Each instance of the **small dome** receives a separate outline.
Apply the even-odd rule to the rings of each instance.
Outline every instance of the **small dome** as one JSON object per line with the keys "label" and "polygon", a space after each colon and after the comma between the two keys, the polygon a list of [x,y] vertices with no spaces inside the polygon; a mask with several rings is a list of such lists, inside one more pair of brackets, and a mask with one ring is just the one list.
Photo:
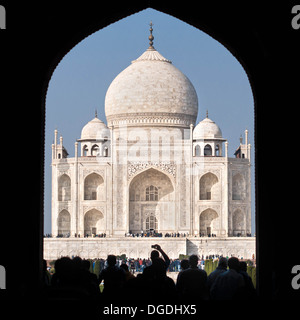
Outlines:
{"label": "small dome", "polygon": [[205,119],[198,123],[198,125],[194,128],[193,135],[193,139],[222,139],[222,133],[220,129],[216,123],[207,117]]}
{"label": "small dome", "polygon": [[83,128],[81,132],[81,140],[97,140],[101,139],[108,138],[109,134],[109,130],[103,121],[102,121],[96,117],[95,118],[87,123]]}

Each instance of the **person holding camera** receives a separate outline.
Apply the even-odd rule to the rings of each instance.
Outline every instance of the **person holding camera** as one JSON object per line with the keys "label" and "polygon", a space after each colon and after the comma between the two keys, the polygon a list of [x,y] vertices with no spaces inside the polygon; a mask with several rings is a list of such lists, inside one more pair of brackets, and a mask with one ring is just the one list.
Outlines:
{"label": "person holding camera", "polygon": [[[170,260],[168,256],[162,249],[158,244],[156,244],[151,246],[154,250],[151,251],[150,257],[151,261],[151,265],[146,267],[143,272],[143,276],[146,278],[150,278],[157,277],[158,274],[162,275],[166,275],[166,272],[170,264]],[[160,252],[161,254],[163,258],[160,258]]]}
{"label": "person holding camera", "polygon": [[157,244],[151,246],[154,250],[153,249],[150,255],[150,258],[153,265],[153,260],[154,262],[156,258],[159,258],[159,254],[160,252],[162,256],[166,266],[166,270],[167,270],[170,264],[170,260],[168,256],[162,249],[162,248]]}
{"label": "person holding camera", "polygon": [[156,302],[166,301],[162,299],[167,299],[174,302],[177,297],[176,287],[174,282],[171,278],[167,276],[167,270],[170,264],[170,260],[166,253],[162,249],[158,244],[156,244],[151,246],[153,249],[150,256],[152,264],[144,269],[142,276],[142,280],[145,288],[147,288],[146,293],[147,299],[150,299],[150,301],[158,301]]}

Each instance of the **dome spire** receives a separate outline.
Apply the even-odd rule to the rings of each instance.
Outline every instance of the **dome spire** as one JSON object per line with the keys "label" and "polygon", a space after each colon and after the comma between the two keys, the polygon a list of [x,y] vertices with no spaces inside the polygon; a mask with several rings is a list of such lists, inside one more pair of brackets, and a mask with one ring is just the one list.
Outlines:
{"label": "dome spire", "polygon": [[152,20],[149,25],[150,27],[149,31],[150,31],[149,41],[149,45],[150,45],[148,49],[154,49],[153,45],[154,35],[153,37],[152,32],[153,30],[152,25],[153,27]]}
{"label": "dome spire", "polygon": [[152,26],[153,26],[152,21],[151,21],[149,25],[150,27],[149,46],[147,50],[137,59],[132,61],[132,63],[138,62],[141,61],[161,61],[165,62],[172,63],[171,61],[165,58],[154,48],[153,43],[154,37],[152,34],[153,29]]}

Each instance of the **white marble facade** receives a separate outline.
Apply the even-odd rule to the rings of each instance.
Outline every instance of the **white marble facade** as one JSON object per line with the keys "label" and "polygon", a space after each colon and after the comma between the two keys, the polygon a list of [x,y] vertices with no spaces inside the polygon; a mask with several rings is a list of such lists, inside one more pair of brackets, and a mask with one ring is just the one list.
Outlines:
{"label": "white marble facade", "polygon": [[245,144],[241,140],[234,157],[228,156],[228,143],[217,124],[207,117],[195,126],[198,110],[198,100],[194,87],[187,77],[151,46],[116,77],[108,89],[105,100],[105,109],[107,125],[96,116],[83,127],[80,139],[75,142],[75,156],[70,158],[63,145],[62,136],[58,142],[57,129],[52,147],[52,236],[58,236],[82,237],[106,233],[106,237],[122,237],[129,232],[133,233],[155,231],[163,234],[171,232],[185,233],[195,237],[212,234],[222,238],[247,235],[251,233],[251,192],[250,169],[250,145],[245,130]]}
{"label": "white marble facade", "polygon": [[255,255],[255,237],[235,237],[219,238],[221,237],[209,238],[192,237],[186,238],[143,238],[139,237],[131,238],[123,238],[121,242],[119,237],[99,238],[44,238],[44,259],[49,260],[54,260],[63,256],[67,256],[72,257],[79,256],[84,259],[107,258],[108,254],[120,255],[124,254],[130,258],[149,258],[152,250],[151,244],[159,244],[171,259],[177,259],[180,254],[188,255],[195,254],[201,257],[203,255],[204,257],[217,254],[230,257],[231,255],[239,258],[252,259]]}

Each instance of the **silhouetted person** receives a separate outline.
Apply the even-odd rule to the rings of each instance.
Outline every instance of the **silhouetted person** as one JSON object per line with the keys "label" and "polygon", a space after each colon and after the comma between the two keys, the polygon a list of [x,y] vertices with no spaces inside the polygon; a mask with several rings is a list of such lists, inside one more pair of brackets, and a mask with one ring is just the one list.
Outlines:
{"label": "silhouetted person", "polygon": [[[142,274],[140,274],[134,279],[129,280],[126,286],[126,291],[130,292],[131,297],[134,297],[133,302],[143,302],[148,301],[155,302],[159,303],[167,301],[174,303],[177,296],[176,291],[175,283],[171,278],[167,276],[166,272],[170,264],[170,260],[166,253],[162,250],[160,246],[156,244],[152,246],[153,249],[150,256],[152,263],[151,265],[145,268]],[[163,258],[158,257],[160,252]]]}
{"label": "silhouetted person", "polygon": [[152,259],[152,265],[146,268],[143,273],[139,278],[141,279],[142,285],[144,289],[144,301],[148,301],[152,302],[163,303],[169,302],[175,303],[177,298],[176,287],[174,282],[171,278],[167,276],[166,271],[166,262],[161,258],[160,257]]}
{"label": "silhouetted person", "polygon": [[178,277],[176,286],[179,296],[179,300],[186,302],[192,302],[200,300],[204,300],[208,299],[208,293],[206,285],[207,279],[207,275],[205,271],[200,269],[197,267],[198,263],[198,255],[191,255],[189,259],[189,263],[190,267],[182,272]]}
{"label": "silhouetted person", "polygon": [[80,300],[85,299],[92,299],[92,294],[86,287],[85,279],[83,275],[83,271],[81,263],[81,258],[78,258],[74,261],[67,257],[62,257],[55,262],[55,273],[52,277],[51,282],[52,289],[48,292],[49,298],[54,299]]}
{"label": "silhouetted person", "polygon": [[72,260],[68,257],[63,257],[55,261],[55,266],[54,264],[55,272],[51,279],[51,285],[54,287],[62,287],[67,285],[72,284]]}
{"label": "silhouetted person", "polygon": [[226,258],[225,257],[221,257],[219,260],[217,268],[212,272],[209,275],[207,279],[207,285],[209,291],[211,287],[215,280],[219,275],[227,270],[228,263]]}
{"label": "silhouetted person", "polygon": [[[163,266],[164,266],[164,272],[161,274],[166,275],[166,271],[168,268],[170,264],[170,260],[166,253],[162,250],[160,246],[156,244],[151,247],[155,249],[151,251],[150,257],[152,264],[148,266],[143,270],[143,274],[144,278],[150,279],[158,276],[157,273],[161,273],[163,271],[159,269]],[[156,260],[159,259],[159,253],[161,253],[164,259]]]}
{"label": "silhouetted person", "polygon": [[170,264],[170,260],[168,256],[162,249],[158,244],[154,244],[156,245],[152,245],[152,249],[153,248],[155,249],[151,251],[150,258],[153,264],[154,259],[159,258],[159,254],[160,252],[162,256],[165,263],[166,269],[167,270]]}
{"label": "silhouetted person", "polygon": [[245,284],[242,290],[242,298],[245,299],[255,299],[257,298],[256,291],[253,284],[251,277],[248,275],[247,270],[247,263],[244,261],[240,261],[240,270],[239,272],[243,277]]}
{"label": "silhouetted person", "polygon": [[125,280],[126,282],[131,279],[135,278],[135,276],[130,272],[127,264],[123,263],[120,266],[120,268],[124,270],[125,272]]}
{"label": "silhouetted person", "polygon": [[88,291],[92,298],[98,299],[100,296],[100,291],[98,283],[98,279],[95,273],[90,272],[90,261],[88,260],[82,260],[82,271],[83,275],[84,285]]}
{"label": "silhouetted person", "polygon": [[228,261],[228,265],[229,269],[223,273],[220,274],[215,280],[210,290],[210,295],[211,299],[216,300],[229,300],[241,298],[239,296],[242,292],[243,288],[245,284],[243,277],[239,272],[240,267],[238,258],[234,257],[230,257]]}
{"label": "silhouetted person", "polygon": [[103,296],[107,301],[114,300],[120,300],[123,292],[122,292],[125,281],[125,273],[124,269],[119,268],[116,264],[116,256],[112,255],[108,255],[107,260],[107,264],[108,264],[107,268],[103,269],[100,274],[99,277],[98,281],[99,285],[104,279],[104,283]]}
{"label": "silhouetted person", "polygon": [[180,264],[181,268],[181,272],[189,268],[189,263],[188,259],[185,259],[181,260]]}
{"label": "silhouetted person", "polygon": [[176,288],[177,286],[178,278],[180,277],[183,271],[188,269],[189,267],[189,261],[187,259],[183,259],[183,261],[182,259],[180,263],[181,269],[182,270],[178,273],[176,283]]}
{"label": "silhouetted person", "polygon": [[46,287],[50,286],[51,277],[50,274],[47,269],[47,263],[45,259],[43,259],[43,273],[42,284],[45,288]]}

